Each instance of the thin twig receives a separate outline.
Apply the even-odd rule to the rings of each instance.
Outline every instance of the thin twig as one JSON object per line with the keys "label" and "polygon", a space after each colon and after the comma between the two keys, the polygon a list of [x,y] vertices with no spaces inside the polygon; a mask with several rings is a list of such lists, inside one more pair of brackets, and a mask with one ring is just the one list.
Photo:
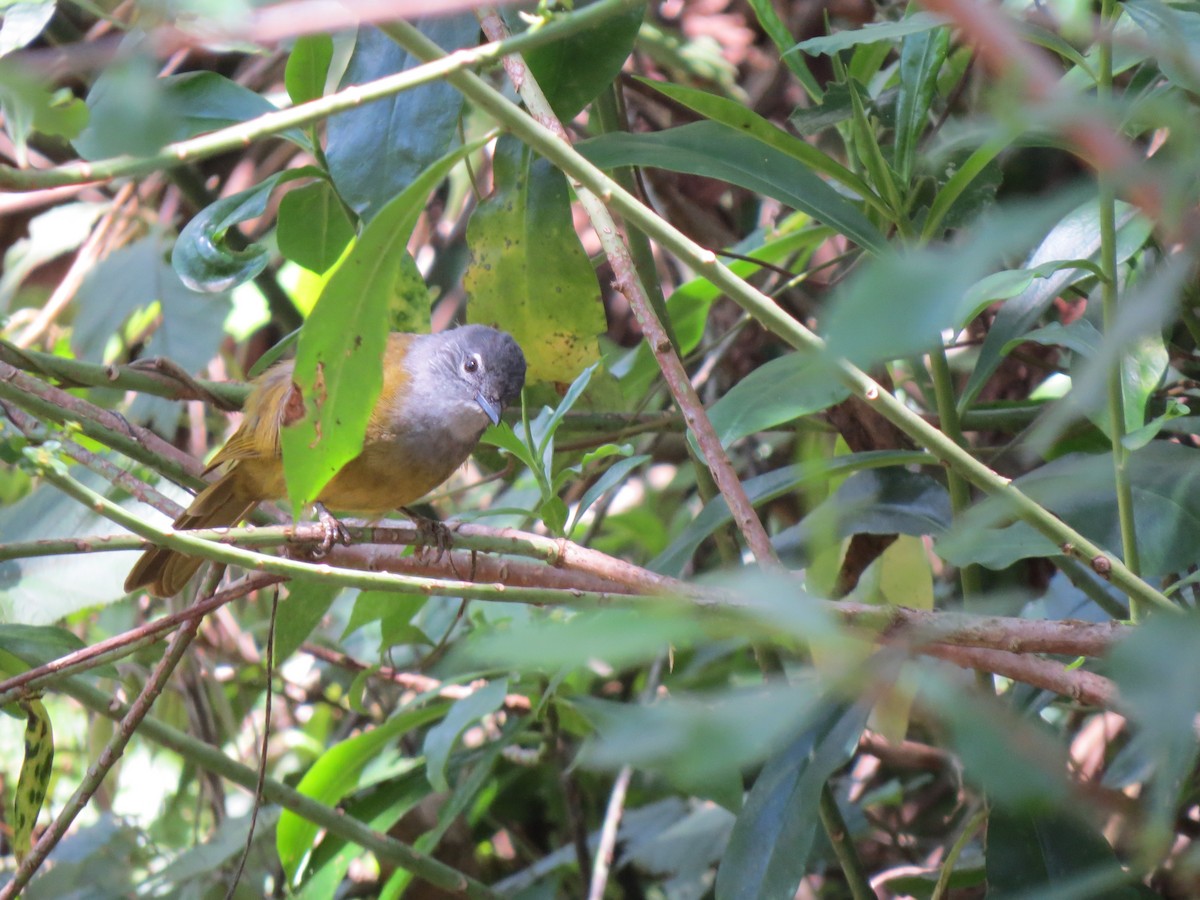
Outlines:
{"label": "thin twig", "polygon": [[269,619],[265,669],[266,675],[264,722],[257,781],[252,806],[251,818],[244,847],[235,873],[229,885],[225,896],[226,900],[232,900],[243,873],[249,855],[252,849],[256,823],[263,800],[263,790],[265,782],[272,717],[275,633],[279,599],[279,590],[277,586],[272,593],[271,611]]}
{"label": "thin twig", "polygon": [[[699,446],[712,475],[753,555],[762,565],[779,565],[774,550],[737,474],[716,433],[663,325],[654,313],[647,293],[639,278],[626,238],[601,197],[577,182],[573,187],[599,238],[614,273],[614,287],[628,299],[674,399]],[[520,55],[504,57],[504,66],[531,115],[565,144],[570,145],[570,139]],[[497,13],[480,9],[480,18],[484,33],[493,41],[505,40],[507,33],[505,25]]]}
{"label": "thin twig", "polygon": [[0,900],[10,900],[18,895],[52,850],[60,841],[73,821],[88,803],[109,772],[121,757],[128,743],[143,721],[194,637],[203,616],[192,609],[190,615],[174,636],[164,655],[138,696],[125,713],[114,734],[52,825],[44,832],[9,882],[0,891]]}

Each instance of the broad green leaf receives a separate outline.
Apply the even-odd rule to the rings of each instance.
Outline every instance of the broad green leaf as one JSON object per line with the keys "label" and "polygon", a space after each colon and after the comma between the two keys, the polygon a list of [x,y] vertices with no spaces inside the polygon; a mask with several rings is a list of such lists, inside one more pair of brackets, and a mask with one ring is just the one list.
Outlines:
{"label": "broad green leaf", "polygon": [[289,658],[309,636],[320,623],[342,589],[337,587],[310,580],[294,580],[288,584],[288,595],[280,611],[285,614],[277,615],[274,650],[276,665]]}
{"label": "broad green leaf", "polygon": [[349,619],[341,636],[342,641],[358,629],[372,622],[392,619],[407,625],[416,613],[429,601],[426,596],[401,594],[381,591],[362,591],[357,596]]}
{"label": "broad green leaf", "polygon": [[[980,351],[978,360],[959,399],[959,411],[967,409],[1003,359],[1002,348],[1029,330],[1063,291],[1071,285],[1090,275],[1089,269],[1063,269],[1054,275],[1034,282],[1020,295],[1004,304],[988,332]],[[1099,253],[1100,235],[1097,203],[1092,200],[1075,209],[1054,226],[1029,257],[1024,268],[1033,269],[1047,262],[1078,259],[1091,260]],[[1150,233],[1150,223],[1127,204],[1119,203],[1117,215],[1118,233],[1118,264],[1129,258],[1143,244]]]}
{"label": "broad green leaf", "polygon": [[14,798],[12,845],[18,863],[22,862],[32,847],[31,836],[44,802],[53,771],[54,745],[52,727],[48,713],[40,700],[30,699],[19,702],[26,715],[26,724],[24,738],[24,754]]}
{"label": "broad green leaf", "polygon": [[1159,895],[1138,884],[1134,873],[1126,870],[1102,834],[1065,812],[1023,813],[994,809],[988,815],[986,866],[989,896],[1012,898],[1035,894],[1087,898],[1091,900],[1151,900]]}
{"label": "broad green leaf", "polygon": [[648,705],[633,705],[580,697],[572,706],[593,726],[595,733],[582,748],[578,758],[581,765],[614,771],[626,764],[655,773],[667,773],[680,783],[701,783],[767,760],[781,751],[828,708],[823,683],[812,677],[795,679],[787,686],[768,686],[690,694],[677,693]]}
{"label": "broad green leaf", "polygon": [[856,204],[838,193],[802,162],[753,136],[714,121],[704,121],[649,134],[610,134],[579,143],[576,148],[594,164],[606,169],[627,165],[656,167],[719,179],[774,198],[835,228],[865,249],[879,254],[887,248],[886,238],[866,217]]}
{"label": "broad green leaf", "polygon": [[809,872],[808,859],[820,831],[821,821],[819,809],[821,793],[829,778],[854,755],[870,707],[862,704],[848,705],[826,701],[812,723],[788,747],[768,761],[755,781],[735,825],[717,875],[716,900],[750,900],[794,896],[802,878]]}
{"label": "broad green leaf", "polygon": [[[1137,727],[1131,739],[1105,780],[1109,784],[1143,782],[1149,821],[1141,832],[1147,859],[1170,848],[1177,812],[1190,794],[1190,776],[1198,755],[1194,724],[1200,709],[1200,657],[1193,651],[1200,639],[1200,620],[1194,610],[1185,616],[1156,615],[1140,626],[1110,652],[1107,669],[1117,685],[1124,708]],[[1133,767],[1134,777],[1118,779],[1118,773]]]}
{"label": "broad green leaf", "polygon": [[[377,727],[340,742],[326,750],[309,769],[296,788],[302,794],[327,805],[334,805],[357,787],[364,768],[392,741],[442,715],[449,704],[437,703],[428,706],[404,710]],[[289,884],[293,884],[317,837],[320,827],[287,810],[281,814],[276,833],[276,848]]]}
{"label": "broad green leaf", "polygon": [[1197,54],[1200,54],[1200,11],[1180,5],[1170,5],[1159,0],[1124,0],[1122,7],[1128,15],[1144,32],[1151,44],[1155,63],[1169,79],[1192,93],[1200,93],[1200,69],[1196,64]]}
{"label": "broad green leaf", "polygon": [[[618,76],[633,47],[645,15],[645,4],[639,4],[607,19],[602,26],[536,48],[523,55],[538,83],[542,87],[555,114],[561,121],[570,121],[592,100]],[[574,4],[576,9],[589,5],[589,1]]]}
{"label": "broad green leaf", "polygon": [[802,52],[811,55],[831,55],[860,45],[881,42],[892,42],[897,39],[931,30],[945,24],[945,18],[928,13],[918,12],[900,21],[868,24],[858,29],[838,32],[834,34],[809,39],[796,44],[789,53]]}
{"label": "broad green leaf", "polygon": [[339,259],[354,236],[354,228],[338,196],[329,183],[322,179],[287,192],[280,201],[276,237],[280,252],[289,259],[315,273],[324,273]]}
{"label": "broad green leaf", "polygon": [[[105,69],[88,93],[89,125],[73,143],[83,158],[91,160],[124,154],[143,156],[153,154],[168,144],[255,118],[278,109],[262,96],[214,72],[194,72],[163,78],[156,77],[153,61],[140,56],[134,56],[120,64]],[[280,134],[304,148],[310,147],[307,138],[296,128]]]}
{"label": "broad green leaf", "polygon": [[640,78],[642,83],[662,93],[711,120],[736,129],[796,159],[815,172],[838,181],[864,198],[879,202],[870,187],[857,175],[815,147],[789,134],[737,101],[683,85]]}
{"label": "broad green leaf", "polygon": [[[18,624],[1,624],[0,629],[0,650],[11,655],[29,667],[38,666],[83,649],[87,646],[72,632],[55,626],[41,626]],[[14,671],[5,671],[7,675],[19,674]],[[109,668],[107,672],[111,674],[116,671]]]}
{"label": "broad green leaf", "polygon": [[[756,504],[767,502],[813,482],[822,482],[831,477],[863,469],[925,462],[932,463],[933,459],[924,454],[900,451],[872,451],[841,456],[816,463],[787,466],[765,474],[747,479],[743,485],[751,501]],[[682,573],[688,561],[702,542],[718,528],[733,520],[723,497],[716,497],[704,506],[700,514],[694,517],[669,547],[649,564],[649,568],[660,573],[676,576]]]}
{"label": "broad green leaf", "polygon": [[426,773],[431,785],[438,791],[448,791],[450,786],[445,775],[451,751],[458,738],[466,728],[485,716],[492,714],[503,705],[508,689],[508,678],[499,678],[491,681],[455,702],[442,721],[428,731],[425,737],[423,751],[426,758]]}
{"label": "broad green leaf", "polygon": [[0,26],[0,58],[26,46],[38,37],[53,16],[56,9],[56,0],[26,0],[25,2],[6,3],[1,9],[3,14]]}
{"label": "broad green leaf", "polygon": [[822,355],[795,351],[761,366],[739,381],[709,409],[709,417],[724,447],[748,435],[764,431],[827,408],[845,399],[850,392],[838,379],[837,372]]}
{"label": "broad green leaf", "polygon": [[946,27],[905,36],[902,43],[899,68],[900,81],[896,112],[894,165],[902,185],[908,185],[912,177],[913,166],[919,141],[929,124],[928,118],[940,71],[949,51],[950,30]]}
{"label": "broad green leaf", "polygon": [[[1078,203],[1074,191],[1033,204],[1021,201],[993,210],[952,246],[892,249],[866,262],[841,285],[823,321],[827,352],[836,357],[843,357],[864,368],[883,362],[925,353],[940,341],[942,331],[956,326],[961,319],[964,299],[973,285],[1011,254],[1026,252],[1042,231],[1060,218],[1062,207]],[[1049,257],[1054,260],[1074,257],[1069,254]]]}
{"label": "broad green leaf", "polygon": [[528,380],[570,383],[598,358],[597,336],[606,326],[596,275],[574,229],[567,181],[561,173],[514,138],[506,137],[498,140],[493,161],[495,190],[473,213],[466,233],[472,259],[462,281],[469,295],[468,321],[499,326],[513,335],[523,350],[528,364]]}
{"label": "broad green leaf", "polygon": [[[382,385],[382,357],[388,338],[391,312],[398,296],[411,290],[410,270],[405,263],[408,239],[428,196],[463,156],[479,147],[478,142],[456,149],[426,170],[370,222],[342,264],[329,279],[299,338],[294,377],[305,403],[305,417],[280,431],[288,494],[298,510],[312,502],[337,471],[360,452],[367,422]],[[421,322],[428,331],[428,305],[407,311],[409,323]]]}
{"label": "broad green leaf", "polygon": [[[1200,563],[1200,451],[1177,444],[1158,441],[1130,453],[1128,471],[1134,498],[1134,525],[1137,533],[1142,575],[1153,578],[1186,570],[1190,566]],[[1122,546],[1117,515],[1112,459],[1108,454],[1072,454],[1055,460],[1015,480],[1022,491],[1096,543],[1114,553]],[[1011,524],[1014,517],[1003,501],[989,498],[955,522],[955,528],[938,539],[937,554],[957,566],[976,561],[990,566],[1002,549],[1016,558],[1056,555],[1063,551],[1024,523]]]}
{"label": "broad green leaf", "polygon": [[[430,164],[445,155],[455,141],[463,97],[445,81],[439,80],[333,116],[328,120],[326,156],[333,181],[340,195],[365,221],[375,218],[393,198],[410,186]],[[361,27],[351,59],[339,87],[361,84],[415,67],[421,63],[375,27]],[[462,14],[419,20],[419,28],[448,52],[476,44],[479,26],[473,15]]]}
{"label": "broad green leaf", "polygon": [[1120,372],[1127,431],[1135,430],[1144,424],[1146,403],[1166,371],[1168,362],[1161,341],[1161,332],[1176,313],[1190,272],[1190,265],[1177,255],[1153,269],[1124,291],[1112,324],[1094,354],[1072,370],[1071,391],[1042,417],[1029,437],[1029,444],[1036,452],[1045,453],[1067,424],[1081,414],[1088,414],[1107,434],[1110,420],[1105,405],[1110,374],[1114,369]]}
{"label": "broad green leaf", "polygon": [[296,40],[289,54],[285,70],[285,85],[291,101],[296,105],[322,97],[333,55],[333,40],[328,34],[304,35]]}
{"label": "broad green leaf", "polygon": [[[965,327],[988,306],[993,302],[1010,299],[1026,291],[1036,279],[1043,279],[1062,271],[1085,270],[1099,276],[1099,267],[1087,260],[1049,261],[1033,268],[1004,270],[987,275],[974,284],[964,296],[960,314],[956,324],[960,327]],[[1007,354],[1023,339],[1018,337],[1004,346],[1002,353]],[[1033,340],[1032,335],[1027,335],[1024,339]]]}
{"label": "broad green leaf", "polygon": [[930,475],[896,467],[856,471],[841,484],[833,494],[797,524],[778,532],[772,540],[782,555],[798,554],[807,561],[812,547],[818,547],[831,536],[839,540],[860,533],[876,534],[939,535],[949,527],[951,520],[949,496],[944,486]]}
{"label": "broad green leaf", "polygon": [[1034,714],[1031,721],[1019,715],[1010,705],[972,689],[964,679],[953,677],[943,669],[923,663],[918,671],[918,703],[938,719],[952,749],[961,761],[965,779],[987,793],[990,807],[1029,813],[1046,812],[1068,802],[1070,791],[1066,751],[1056,736],[1045,730]]}

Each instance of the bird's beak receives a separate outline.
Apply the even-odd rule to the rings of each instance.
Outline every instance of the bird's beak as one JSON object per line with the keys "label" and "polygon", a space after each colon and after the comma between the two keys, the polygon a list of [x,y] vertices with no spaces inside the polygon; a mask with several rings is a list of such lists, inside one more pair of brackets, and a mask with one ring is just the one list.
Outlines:
{"label": "bird's beak", "polygon": [[499,425],[501,418],[501,411],[500,407],[487,398],[482,392],[478,392],[474,399],[485,413],[493,425]]}

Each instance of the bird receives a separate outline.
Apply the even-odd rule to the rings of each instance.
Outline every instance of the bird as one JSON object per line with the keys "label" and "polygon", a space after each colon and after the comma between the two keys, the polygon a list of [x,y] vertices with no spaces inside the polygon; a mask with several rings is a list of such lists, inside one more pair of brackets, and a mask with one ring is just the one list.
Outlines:
{"label": "bird", "polygon": [[[525,383],[526,359],[514,337],[490,326],[471,324],[432,334],[390,333],[383,358],[383,386],[367,423],[362,450],[335,475],[317,497],[318,506],[375,518],[416,501],[448,479],[474,449],[488,424],[499,424],[503,409],[518,399]],[[174,523],[175,530],[234,526],[262,501],[282,499],[286,494],[280,445],[280,428],[303,416],[303,401],[293,383],[294,361],[284,361],[270,368],[253,382],[245,404],[242,424],[204,470],[206,474],[222,468],[222,475],[199,493]],[[156,597],[170,597],[182,589],[204,560],[162,547],[146,549],[123,584],[127,593],[146,587]]]}

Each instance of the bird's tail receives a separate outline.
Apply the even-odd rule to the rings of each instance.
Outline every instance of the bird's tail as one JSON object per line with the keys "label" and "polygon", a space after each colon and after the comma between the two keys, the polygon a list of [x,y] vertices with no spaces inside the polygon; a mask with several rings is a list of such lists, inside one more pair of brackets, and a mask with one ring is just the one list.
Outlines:
{"label": "bird's tail", "polygon": [[[174,523],[174,530],[216,528],[234,525],[248,514],[256,504],[256,499],[247,499],[240,487],[236,466],[198,494],[188,508]],[[148,585],[150,594],[159,597],[170,597],[182,589],[204,560],[165,548],[151,548],[143,553],[126,578],[124,588],[127,593]]]}

